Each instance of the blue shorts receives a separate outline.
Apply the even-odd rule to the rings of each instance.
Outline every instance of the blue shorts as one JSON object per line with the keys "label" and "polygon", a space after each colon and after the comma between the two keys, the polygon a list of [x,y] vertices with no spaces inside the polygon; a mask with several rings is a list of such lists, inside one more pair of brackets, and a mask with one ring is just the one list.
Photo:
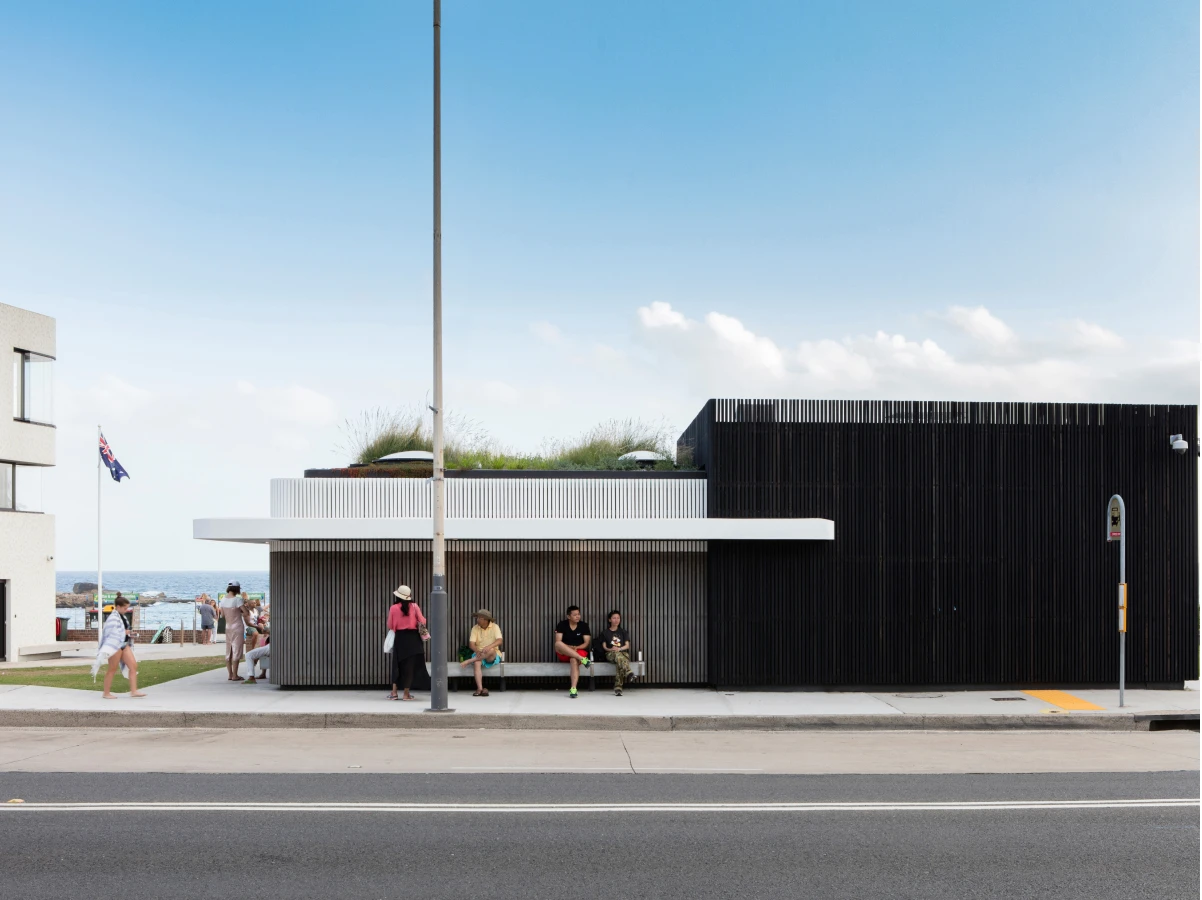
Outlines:
{"label": "blue shorts", "polygon": [[485,668],[492,668],[502,662],[502,657],[500,653],[497,653],[494,657],[492,661],[481,659],[482,667]]}

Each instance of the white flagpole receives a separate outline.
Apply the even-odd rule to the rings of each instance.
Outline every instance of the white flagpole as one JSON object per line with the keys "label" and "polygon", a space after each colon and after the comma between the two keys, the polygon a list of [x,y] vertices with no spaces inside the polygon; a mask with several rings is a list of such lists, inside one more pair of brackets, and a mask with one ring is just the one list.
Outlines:
{"label": "white flagpole", "polygon": [[101,474],[102,462],[99,448],[102,437],[102,429],[98,424],[97,465],[97,574],[98,578],[96,596],[96,622],[99,648],[103,609],[103,583],[101,549],[102,526],[101,509]]}

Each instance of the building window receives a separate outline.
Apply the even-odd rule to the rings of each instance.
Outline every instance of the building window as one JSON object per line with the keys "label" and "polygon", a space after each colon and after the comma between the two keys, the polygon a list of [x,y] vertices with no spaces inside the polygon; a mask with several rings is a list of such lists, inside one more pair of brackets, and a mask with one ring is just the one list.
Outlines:
{"label": "building window", "polygon": [[53,425],[53,358],[44,355],[22,350],[13,350],[13,417],[18,420],[49,425]]}
{"label": "building window", "polygon": [[14,469],[14,497],[16,510],[28,512],[43,512],[42,493],[42,481],[43,471],[42,467],[16,465]]}
{"label": "building window", "polygon": [[31,512],[43,512],[42,488],[43,467],[19,465],[0,461],[0,510]]}

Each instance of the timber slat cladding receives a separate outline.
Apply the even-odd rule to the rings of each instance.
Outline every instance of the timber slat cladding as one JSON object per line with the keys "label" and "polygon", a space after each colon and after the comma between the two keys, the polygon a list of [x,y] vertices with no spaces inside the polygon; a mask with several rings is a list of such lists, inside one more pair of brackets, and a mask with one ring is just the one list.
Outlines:
{"label": "timber slat cladding", "polygon": [[[920,685],[1111,684],[1117,682],[1117,616],[1118,546],[1105,543],[1105,503],[1113,493],[1123,494],[1128,510],[1127,571],[1131,607],[1127,645],[1127,684],[1171,684],[1198,678],[1197,407],[1077,404],[711,400],[680,439],[707,472],[709,515],[716,517],[823,517],[835,520],[835,542],[709,542],[710,622],[727,622],[723,633],[711,630],[710,682],[723,685]],[[1168,437],[1182,433],[1192,448],[1184,457],[1170,451]]]}
{"label": "timber slat cladding", "polygon": [[705,543],[681,541],[577,542],[553,541],[455,541],[448,555],[448,585],[452,584],[451,633],[464,635],[451,650],[466,642],[472,611],[481,606],[491,609],[504,633],[506,658],[514,661],[553,662],[553,626],[565,617],[568,603],[578,604],[596,639],[599,660],[604,658],[596,637],[605,626],[605,614],[618,607],[631,634],[634,653],[643,650],[649,684],[696,684],[706,682]]}
{"label": "timber slat cladding", "polygon": [[272,666],[269,670],[271,683],[287,686],[360,686],[383,685],[390,681],[388,657],[382,652],[387,612],[392,602],[392,592],[401,582],[409,585],[422,606],[431,589],[430,541],[299,541],[271,543],[270,572],[272,591]]}
{"label": "timber slat cladding", "polygon": [[[506,657],[513,661],[552,662],[553,629],[571,602],[580,606],[595,635],[601,631],[609,608],[621,608],[636,652],[642,650],[648,667],[647,684],[696,684],[705,683],[707,635],[705,542],[686,541],[454,541],[448,543],[447,576],[450,610],[449,659],[468,638],[474,610],[484,605],[493,612],[504,633]],[[273,683],[289,686],[364,686],[388,683],[388,659],[382,652],[385,619],[395,585],[409,583],[424,611],[430,587],[430,541],[292,541],[271,544]]]}

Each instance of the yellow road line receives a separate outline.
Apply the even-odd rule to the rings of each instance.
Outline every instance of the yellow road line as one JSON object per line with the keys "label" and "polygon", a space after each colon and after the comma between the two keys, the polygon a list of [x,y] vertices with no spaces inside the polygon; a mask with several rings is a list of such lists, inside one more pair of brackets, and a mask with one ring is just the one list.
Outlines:
{"label": "yellow road line", "polygon": [[1030,690],[1022,692],[1026,694],[1063,709],[1072,710],[1101,710],[1106,709],[1063,691],[1055,690]]}

